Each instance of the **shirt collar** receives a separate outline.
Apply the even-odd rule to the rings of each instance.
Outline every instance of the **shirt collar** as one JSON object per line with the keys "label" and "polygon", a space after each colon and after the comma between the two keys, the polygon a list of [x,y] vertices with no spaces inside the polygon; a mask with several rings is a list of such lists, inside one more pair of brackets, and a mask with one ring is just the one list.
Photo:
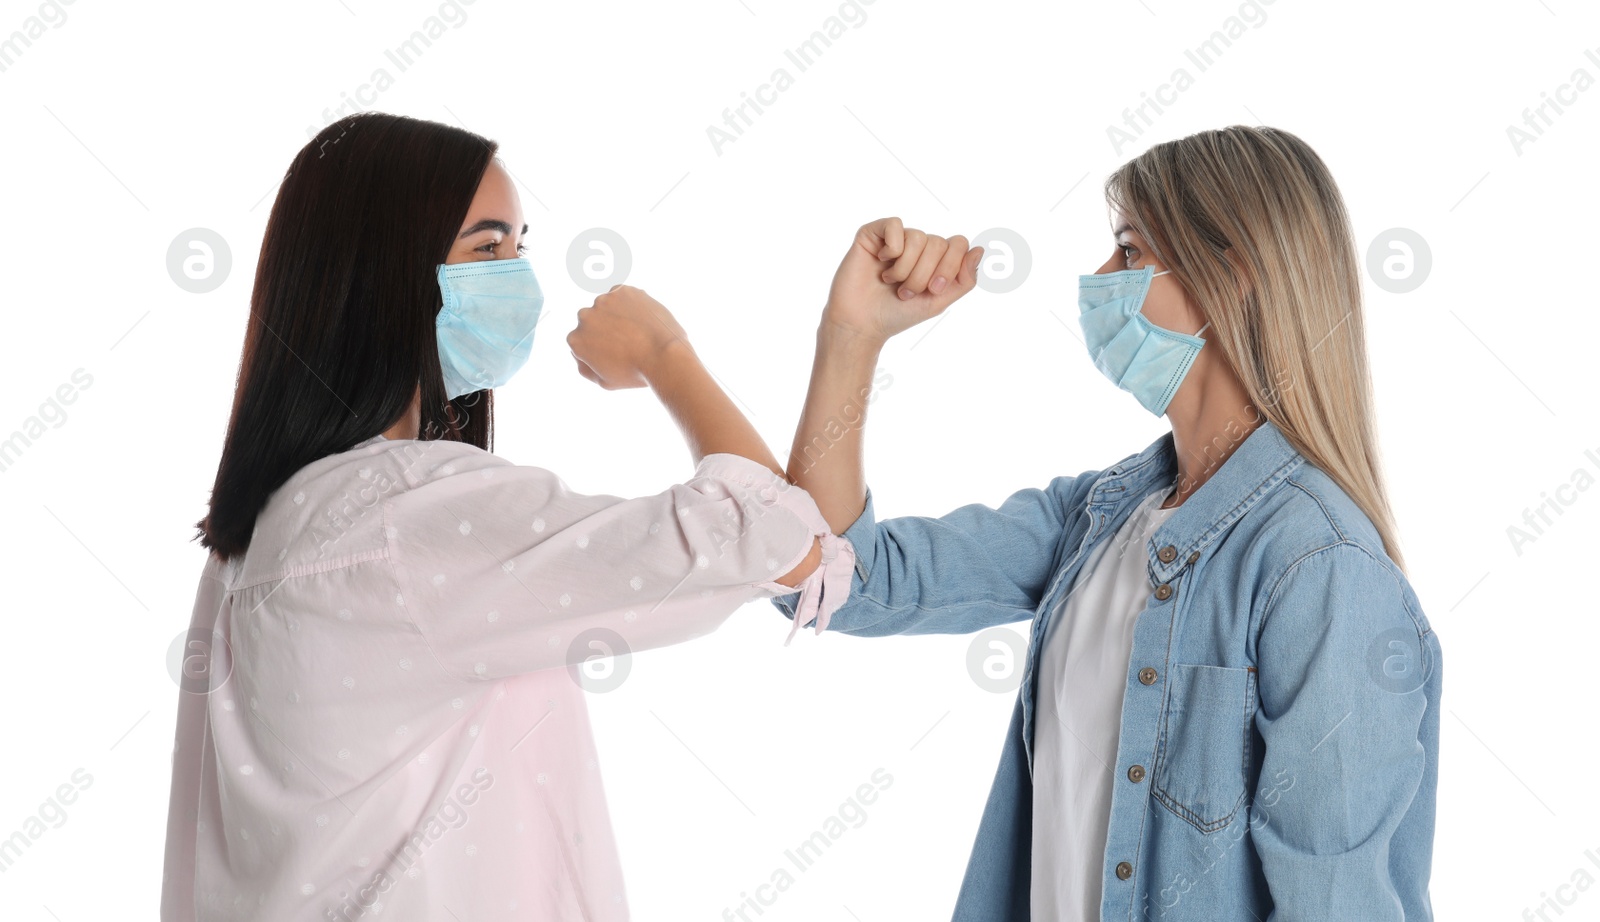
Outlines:
{"label": "shirt collar", "polygon": [[[1176,552],[1168,562],[1152,554],[1152,574],[1161,582],[1168,581],[1268,493],[1306,461],[1270,420],[1264,419],[1223,462],[1221,466],[1166,519],[1150,539],[1155,549],[1171,546]],[[1126,502],[1130,509],[1154,491],[1170,491],[1178,472],[1174,436],[1169,430],[1138,454],[1127,458],[1105,471],[1090,492],[1089,505],[1117,506]]]}

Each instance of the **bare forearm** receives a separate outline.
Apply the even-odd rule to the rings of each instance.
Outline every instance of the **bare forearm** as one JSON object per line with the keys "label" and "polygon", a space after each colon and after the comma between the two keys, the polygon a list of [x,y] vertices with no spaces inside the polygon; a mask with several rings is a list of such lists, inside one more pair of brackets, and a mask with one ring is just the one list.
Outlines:
{"label": "bare forearm", "polygon": [[865,500],[863,434],[872,381],[882,344],[880,340],[834,325],[825,314],[817,334],[817,346],[807,398],[791,450],[787,472],[790,480],[810,493],[834,533],[842,533],[863,511]]}
{"label": "bare forearm", "polygon": [[[666,348],[647,378],[658,397],[680,427],[696,464],[707,454],[729,453],[741,456],[763,465],[779,476],[785,476],[770,449],[748,420],[720,387],[685,341],[679,340]],[[821,542],[814,538],[810,551],[798,566],[774,580],[792,588],[814,571],[821,561]]]}
{"label": "bare forearm", "polygon": [[682,432],[696,464],[707,454],[730,453],[744,457],[761,464],[780,476],[785,474],[770,449],[748,420],[716,382],[686,341],[677,340],[665,348],[645,377]]}
{"label": "bare forearm", "polygon": [[[650,386],[681,430],[697,467],[706,455],[724,453],[738,455],[765,467],[777,477],[785,476],[765,442],[710,375],[688,342],[684,330],[664,307],[641,290],[620,284],[596,298],[594,306],[578,310],[579,325],[566,338],[582,376],[608,389]],[[807,555],[791,570],[775,579],[784,586],[795,587],[818,568],[822,558],[820,539],[813,538]]]}

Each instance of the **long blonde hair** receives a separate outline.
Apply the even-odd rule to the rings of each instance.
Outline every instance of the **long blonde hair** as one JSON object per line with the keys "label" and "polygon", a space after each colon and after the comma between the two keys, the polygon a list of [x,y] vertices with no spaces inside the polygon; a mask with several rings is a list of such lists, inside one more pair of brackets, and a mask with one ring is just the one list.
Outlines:
{"label": "long blonde hair", "polygon": [[1361,305],[1361,268],[1346,210],[1333,178],[1318,155],[1301,138],[1280,129],[1236,125],[1158,144],[1118,169],[1106,182],[1106,197],[1153,249],[1153,254],[1184,286],[1212,324],[1208,340],[1220,347],[1258,411],[1279,428],[1291,445],[1334,480],[1372,520],[1392,561],[1404,572],[1395,524],[1381,473]]}

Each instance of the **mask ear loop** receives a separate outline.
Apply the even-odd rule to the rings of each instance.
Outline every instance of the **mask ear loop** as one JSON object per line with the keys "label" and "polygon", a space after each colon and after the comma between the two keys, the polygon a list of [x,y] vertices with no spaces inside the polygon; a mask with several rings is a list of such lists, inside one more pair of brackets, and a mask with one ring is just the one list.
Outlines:
{"label": "mask ear loop", "polygon": [[[1194,334],[1190,334],[1198,338],[1210,325],[1210,321],[1209,320],[1201,329]],[[1164,271],[1155,273],[1150,277],[1153,278],[1168,274],[1173,270],[1162,270]]]}

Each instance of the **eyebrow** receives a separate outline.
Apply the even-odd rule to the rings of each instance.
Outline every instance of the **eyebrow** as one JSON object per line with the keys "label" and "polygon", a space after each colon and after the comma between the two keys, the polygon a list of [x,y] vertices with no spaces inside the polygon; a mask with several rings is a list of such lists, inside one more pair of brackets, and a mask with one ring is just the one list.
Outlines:
{"label": "eyebrow", "polygon": [[[513,230],[509,223],[498,219],[488,218],[475,223],[460,234],[457,239],[463,239],[473,234],[486,230],[496,230],[509,235]],[[525,223],[522,228],[521,233],[525,236],[530,226]]]}
{"label": "eyebrow", "polygon": [[1118,238],[1124,233],[1132,231],[1131,225],[1125,223],[1112,231],[1113,237]]}

